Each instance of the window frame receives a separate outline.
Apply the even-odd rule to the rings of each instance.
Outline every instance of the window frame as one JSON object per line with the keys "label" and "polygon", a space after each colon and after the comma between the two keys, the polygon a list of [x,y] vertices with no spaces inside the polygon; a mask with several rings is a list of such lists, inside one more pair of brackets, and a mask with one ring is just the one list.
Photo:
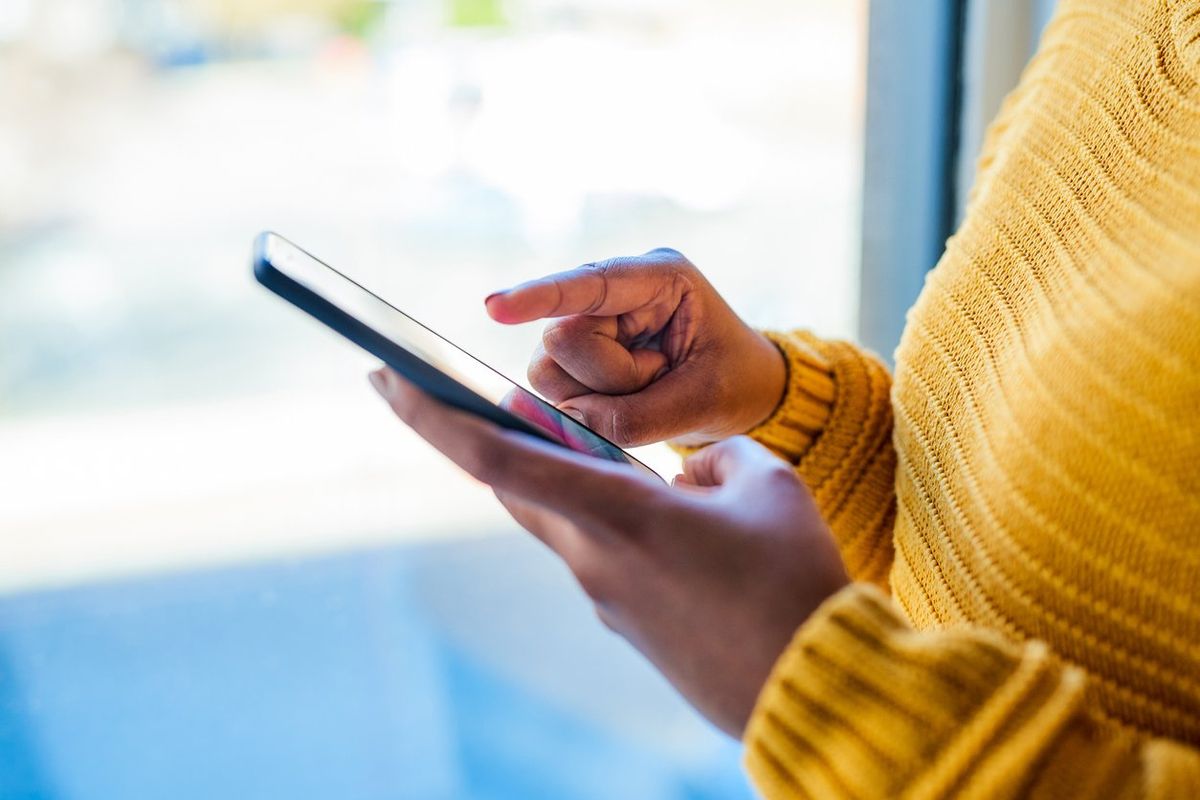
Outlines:
{"label": "window frame", "polygon": [[960,81],[966,0],[872,0],[869,4],[865,144],[858,332],[861,343],[890,360],[904,326],[907,309],[919,293],[927,272],[937,261],[953,226],[956,197],[955,173],[961,100]]}
{"label": "window frame", "polygon": [[1054,12],[1057,0],[871,0],[869,7],[866,112],[858,332],[861,342],[890,361],[905,324],[906,314],[962,217],[986,129],[1007,94],[1015,87]]}

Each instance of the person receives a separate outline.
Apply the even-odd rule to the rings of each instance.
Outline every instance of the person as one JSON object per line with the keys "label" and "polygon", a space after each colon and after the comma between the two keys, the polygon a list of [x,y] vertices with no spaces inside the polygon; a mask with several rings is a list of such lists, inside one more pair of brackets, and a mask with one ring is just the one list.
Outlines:
{"label": "person", "polygon": [[535,389],[624,446],[671,439],[688,455],[673,486],[503,430],[438,404],[389,371],[371,377],[403,421],[494,490],[513,517],[566,561],[606,624],[629,640],[713,723],[745,741],[747,769],[764,797],[1200,797],[1200,0],[1062,0],[1038,53],[990,129],[964,220],[911,310],[891,377],[882,362],[859,347],[802,331],[757,333],[741,321],[686,258],[671,249],[597,263],[520,285],[485,301],[491,317],[505,324],[552,317],[529,371]]}

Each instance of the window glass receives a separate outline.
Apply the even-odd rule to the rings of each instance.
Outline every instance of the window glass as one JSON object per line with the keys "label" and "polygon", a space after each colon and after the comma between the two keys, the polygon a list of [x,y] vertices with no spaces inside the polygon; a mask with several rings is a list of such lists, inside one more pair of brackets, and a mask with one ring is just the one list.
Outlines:
{"label": "window glass", "polygon": [[[749,322],[847,336],[854,330],[865,2],[762,0],[8,0],[0,5],[0,551],[0,795],[70,797],[747,797],[736,746],[706,727],[628,647],[603,630],[561,566],[514,527],[491,497],[395,422],[365,381],[373,360],[253,284],[248,257],[255,233],[274,228],[518,381],[540,328],[499,328],[483,314],[483,296],[524,279],[605,257],[672,245],[691,257]],[[644,456],[671,470],[673,456],[659,447]]]}

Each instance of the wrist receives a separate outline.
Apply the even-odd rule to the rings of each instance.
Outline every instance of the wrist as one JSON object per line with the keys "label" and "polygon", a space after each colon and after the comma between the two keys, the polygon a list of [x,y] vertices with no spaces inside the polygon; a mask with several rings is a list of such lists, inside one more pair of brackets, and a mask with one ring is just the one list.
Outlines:
{"label": "wrist", "polygon": [[786,356],[773,341],[759,331],[752,331],[755,342],[748,372],[748,390],[742,395],[745,399],[733,434],[745,433],[763,424],[774,414],[784,399],[787,387],[788,368]]}

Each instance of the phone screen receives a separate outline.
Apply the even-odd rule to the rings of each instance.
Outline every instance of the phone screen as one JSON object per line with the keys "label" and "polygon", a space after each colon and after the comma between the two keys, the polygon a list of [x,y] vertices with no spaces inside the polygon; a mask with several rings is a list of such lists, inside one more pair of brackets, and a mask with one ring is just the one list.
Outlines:
{"label": "phone screen", "polygon": [[301,298],[289,295],[288,289],[259,272],[258,264],[264,262],[276,271],[332,306],[476,395],[520,420],[546,438],[572,450],[612,461],[631,464],[653,474],[657,474],[623,450],[498,372],[354,281],[277,234],[263,233],[256,244],[256,272],[260,281],[282,296],[364,346],[363,342],[305,304]]}

